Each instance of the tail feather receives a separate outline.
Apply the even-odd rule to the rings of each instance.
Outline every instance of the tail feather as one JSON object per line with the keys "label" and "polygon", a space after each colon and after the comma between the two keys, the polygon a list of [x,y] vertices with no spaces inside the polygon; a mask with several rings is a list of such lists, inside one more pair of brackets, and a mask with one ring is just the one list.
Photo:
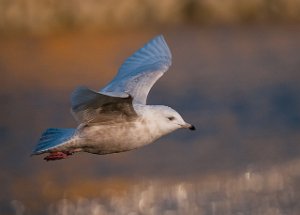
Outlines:
{"label": "tail feather", "polygon": [[39,141],[32,154],[35,155],[43,153],[51,149],[59,146],[65,143],[73,137],[75,132],[75,129],[68,129],[54,128],[50,128],[43,132],[43,133]]}

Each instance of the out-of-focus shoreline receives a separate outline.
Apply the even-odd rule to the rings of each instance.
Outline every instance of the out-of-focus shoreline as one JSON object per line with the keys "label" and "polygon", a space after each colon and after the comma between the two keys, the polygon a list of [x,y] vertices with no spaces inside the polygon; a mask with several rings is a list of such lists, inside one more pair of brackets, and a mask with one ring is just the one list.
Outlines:
{"label": "out-of-focus shoreline", "polygon": [[141,1],[137,0],[121,1],[95,1],[89,0],[85,1],[69,0],[54,1],[44,0],[10,0],[0,2],[0,34],[16,34],[20,33],[47,34],[52,32],[86,30],[91,31],[122,29],[138,29],[142,27],[160,27],[164,28],[170,26],[186,25],[203,26],[267,24],[276,24],[283,25],[300,23],[300,0],[258,0],[252,1],[242,0],[187,0],[183,1],[179,0],[170,1],[166,0],[157,1],[145,0]]}

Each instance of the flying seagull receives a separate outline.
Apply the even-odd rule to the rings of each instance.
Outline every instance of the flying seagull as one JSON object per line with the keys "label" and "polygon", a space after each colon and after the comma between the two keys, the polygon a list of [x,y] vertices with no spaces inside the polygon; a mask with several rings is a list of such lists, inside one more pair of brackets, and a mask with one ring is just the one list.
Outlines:
{"label": "flying seagull", "polygon": [[78,124],[78,128],[48,128],[42,135],[32,154],[37,155],[45,153],[50,153],[44,158],[46,161],[63,159],[77,152],[85,152],[102,155],[127,151],[132,150],[151,143],[159,138],[180,128],[187,128],[191,130],[195,130],[194,126],[184,121],[180,114],[168,106],[158,105],[146,105],[147,95],[154,84],[168,69],[171,64],[171,53],[163,37],[164,36],[157,36],[142,47],[126,60],[121,66],[117,74],[112,81],[98,92],[85,87],[79,87],[71,94],[71,111]]}

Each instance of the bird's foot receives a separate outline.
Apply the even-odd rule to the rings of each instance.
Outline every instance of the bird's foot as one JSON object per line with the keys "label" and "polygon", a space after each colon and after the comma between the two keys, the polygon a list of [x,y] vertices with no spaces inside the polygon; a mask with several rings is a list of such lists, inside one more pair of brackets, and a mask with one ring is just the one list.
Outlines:
{"label": "bird's foot", "polygon": [[47,156],[43,159],[47,161],[59,160],[64,159],[73,154],[73,152],[67,152],[69,151],[63,152],[60,151],[56,152],[52,152]]}

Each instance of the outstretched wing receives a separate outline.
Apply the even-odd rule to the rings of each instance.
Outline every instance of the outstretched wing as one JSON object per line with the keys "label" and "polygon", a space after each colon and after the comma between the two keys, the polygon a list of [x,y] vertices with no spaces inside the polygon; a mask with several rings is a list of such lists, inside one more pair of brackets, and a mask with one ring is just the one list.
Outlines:
{"label": "outstretched wing", "polygon": [[133,103],[146,104],[147,95],[154,84],[168,69],[171,64],[171,53],[162,35],[153,39],[149,42],[143,47],[136,52],[123,63],[118,72],[116,76],[107,86],[100,90],[101,93],[108,95],[112,94],[125,93],[130,94],[133,98]]}
{"label": "outstretched wing", "polygon": [[121,97],[114,97],[102,94],[91,90],[85,87],[79,87],[71,94],[71,99],[72,113],[76,120],[80,123],[103,123],[112,121],[125,120],[130,120],[136,117],[137,115],[133,108],[132,103],[132,97],[129,95]]}

